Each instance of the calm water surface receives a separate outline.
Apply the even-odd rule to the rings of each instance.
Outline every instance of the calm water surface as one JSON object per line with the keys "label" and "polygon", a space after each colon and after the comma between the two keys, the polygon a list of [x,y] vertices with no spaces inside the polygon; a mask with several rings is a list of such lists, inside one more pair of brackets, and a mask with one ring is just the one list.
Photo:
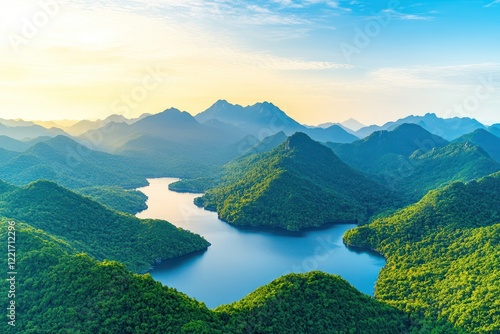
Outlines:
{"label": "calm water surface", "polygon": [[168,185],[178,179],[169,178],[149,179],[150,186],[138,189],[148,196],[148,209],[138,214],[138,218],[153,218],[166,220],[177,226],[202,235],[212,244],[207,251],[164,262],[158,265],[150,272],[153,278],[188,295],[206,303],[210,308],[236,301],[261,286],[286,273],[318,270],[340,275],[359,290],[367,294],[373,294],[374,285],[380,270],[385,264],[384,258],[376,254],[348,249],[342,242],[342,235],[355,225],[335,225],[324,229],[293,233],[262,229],[243,229],[234,227],[218,219],[216,213],[206,211],[195,206],[193,200],[201,195],[176,193],[168,190]]}

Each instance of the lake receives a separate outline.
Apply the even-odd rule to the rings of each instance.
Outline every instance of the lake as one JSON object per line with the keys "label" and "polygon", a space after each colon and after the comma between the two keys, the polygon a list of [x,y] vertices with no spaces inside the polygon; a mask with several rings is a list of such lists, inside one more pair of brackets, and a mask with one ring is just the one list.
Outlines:
{"label": "lake", "polygon": [[152,277],[163,284],[176,289],[203,302],[210,308],[236,301],[261,286],[284,274],[292,272],[307,272],[315,269],[341,276],[362,292],[372,295],[377,277],[385,262],[384,258],[374,253],[350,249],[343,244],[342,237],[346,230],[356,227],[353,225],[335,225],[320,229],[297,232],[289,232],[278,230],[237,228],[218,219],[217,214],[197,207],[193,204],[193,200],[202,194],[175,193],[167,188],[169,184],[178,180],[172,178],[148,179],[150,186],[138,189],[148,196],[148,209],[138,214],[138,218],[147,218],[164,219],[177,226],[202,235],[212,244],[206,251],[163,262],[150,271]]}

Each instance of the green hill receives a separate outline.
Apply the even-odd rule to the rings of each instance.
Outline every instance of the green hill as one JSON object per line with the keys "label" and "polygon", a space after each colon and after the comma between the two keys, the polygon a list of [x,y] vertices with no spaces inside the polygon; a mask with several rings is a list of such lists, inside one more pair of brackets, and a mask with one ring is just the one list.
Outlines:
{"label": "green hill", "polygon": [[[147,275],[132,274],[121,263],[110,261],[99,262],[84,254],[79,254],[77,250],[61,239],[17,221],[16,226],[17,269],[16,294],[15,299],[8,299],[7,293],[0,295],[1,305],[8,305],[11,300],[16,300],[16,327],[9,326],[6,321],[2,321],[0,332],[5,333],[146,333],[197,333],[187,328],[199,328],[198,321],[202,323],[201,328],[221,327],[220,321],[202,304],[173,289],[164,287]],[[7,223],[4,219],[0,224],[0,235],[7,240]],[[3,291],[9,291],[8,282],[3,279],[0,285]],[[199,331],[198,333],[222,333],[219,331]],[[1,263],[7,267],[5,258]]]}
{"label": "green hill", "polygon": [[442,138],[432,134],[416,124],[402,124],[392,131],[378,131],[363,139],[350,144],[343,144],[327,143],[327,146],[331,148],[343,161],[359,169],[371,174],[376,174],[382,171],[396,158],[401,156],[408,157],[418,150],[430,150],[434,148],[446,146],[448,142]]}
{"label": "green hill", "polygon": [[18,185],[23,185],[44,178],[73,189],[92,186],[119,186],[131,188],[145,185],[146,181],[139,163],[130,158],[114,155],[92,150],[65,136],[58,136],[35,144],[23,152],[19,152],[0,163],[0,174],[3,180]]}
{"label": "green hill", "polygon": [[220,307],[216,309],[230,324],[236,333],[369,333],[386,334],[408,333],[409,323],[408,316],[366,295],[360,293],[348,283],[339,277],[316,271],[305,274],[292,274],[278,278],[269,284],[259,288],[238,302]]}
{"label": "green hill", "polygon": [[35,228],[41,229],[54,236],[65,241],[80,252],[84,252],[98,260],[115,260],[126,264],[128,268],[134,271],[145,271],[158,259],[165,259],[179,256],[207,248],[210,244],[199,236],[175,227],[168,222],[157,220],[141,220],[133,216],[117,212],[87,198],[79,195],[48,181],[39,181],[20,188],[3,183],[0,192],[0,216],[7,217],[28,223]]}
{"label": "green hill", "polygon": [[480,147],[490,155],[494,159],[500,162],[500,138],[491,133],[486,130],[482,129],[478,129],[472,133],[463,136],[455,140],[457,142],[469,142]]}
{"label": "green hill", "polygon": [[81,188],[74,191],[78,193],[90,197],[94,200],[111,208],[118,211],[131,214],[135,214],[148,208],[145,203],[147,200],[147,196],[141,192],[136,190],[126,190],[120,187],[116,186],[104,187],[106,186],[95,186],[93,187]]}
{"label": "green hill", "polygon": [[253,155],[236,161],[226,166],[222,179],[219,185],[209,190],[203,197],[196,199],[196,204],[218,212],[220,217],[231,224],[252,226],[270,226],[293,230],[319,226],[329,223],[365,223],[371,216],[398,205],[397,201],[392,193],[381,185],[370,180],[344,163],[328,148],[314,141],[302,133],[296,133],[284,143],[267,153]]}
{"label": "green hill", "polygon": [[[0,326],[1,333],[103,333],[161,333],[184,334],[279,333],[409,333],[408,317],[401,312],[359,292],[339,277],[316,272],[305,274],[294,274],[282,277],[259,289],[237,303],[211,311],[203,304],[174,289],[162,286],[148,275],[132,274],[121,264],[111,261],[100,262],[80,253],[62,240],[27,224],[16,222],[17,247],[23,251],[18,253],[16,291],[15,299],[9,299],[6,293],[0,295],[1,305],[8,305],[11,300],[16,300],[16,327],[11,327],[5,320]],[[7,236],[8,221],[0,220],[0,234],[2,238]],[[9,291],[8,280],[1,280],[0,287],[4,291]],[[6,257],[1,262],[6,268]]]}
{"label": "green hill", "polygon": [[[65,136],[58,136],[54,138],[37,138],[24,152],[16,152],[0,149],[0,175],[3,180],[18,185],[24,185],[42,179],[50,180],[85,195],[89,196],[103,204],[107,205],[116,210],[132,213],[137,213],[145,208],[145,196],[123,188],[136,188],[147,184],[146,177],[153,176],[157,172],[153,171],[148,176],[149,170],[143,161],[133,158],[109,154],[90,149]],[[29,145],[28,141],[22,144]]]}
{"label": "green hill", "polygon": [[376,288],[376,297],[398,308],[418,317],[426,316],[446,320],[468,333],[500,333],[500,289],[499,283],[500,252],[500,172],[495,175],[467,183],[454,183],[440,190],[431,191],[419,202],[399,211],[391,216],[379,219],[368,225],[346,232],[345,240],[348,244],[376,249],[387,258],[387,265],[381,272]]}
{"label": "green hill", "polygon": [[416,124],[403,124],[391,132],[385,131],[376,132],[363,140],[350,144],[326,144],[343,160],[352,167],[367,173],[380,182],[400,192],[405,196],[408,204],[418,200],[429,191],[446,185],[455,181],[467,181],[483,177],[500,170],[500,163],[494,160],[481,148],[470,143],[455,142],[450,144],[443,139],[428,132]]}

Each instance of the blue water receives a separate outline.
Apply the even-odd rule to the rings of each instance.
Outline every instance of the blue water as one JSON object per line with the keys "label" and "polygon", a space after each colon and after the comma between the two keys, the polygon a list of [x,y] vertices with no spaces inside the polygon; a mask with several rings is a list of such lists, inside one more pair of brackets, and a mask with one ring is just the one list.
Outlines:
{"label": "blue water", "polygon": [[261,286],[286,273],[319,270],[341,276],[362,292],[372,295],[379,271],[385,264],[384,258],[376,254],[347,248],[342,242],[343,233],[355,225],[335,225],[322,229],[294,233],[267,229],[243,229],[232,226],[218,219],[216,213],[206,211],[195,206],[192,199],[201,195],[176,193],[168,190],[168,185],[177,180],[176,178],[149,179],[150,185],[139,190],[148,196],[148,209],[138,214],[138,218],[153,218],[166,220],[177,226],[202,235],[212,244],[207,251],[164,262],[156,266],[150,273],[154,279],[201,301],[211,308],[236,301]]}

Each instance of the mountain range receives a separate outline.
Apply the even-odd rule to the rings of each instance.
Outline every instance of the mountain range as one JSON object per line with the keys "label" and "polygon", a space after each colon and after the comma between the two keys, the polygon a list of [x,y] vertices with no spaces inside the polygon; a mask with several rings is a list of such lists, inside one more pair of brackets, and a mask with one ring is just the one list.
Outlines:
{"label": "mountain range", "polygon": [[321,128],[310,128],[300,124],[288,116],[283,111],[273,104],[268,102],[258,103],[254,105],[245,107],[238,105],[234,105],[224,100],[219,100],[207,110],[195,116],[198,121],[202,123],[215,119],[225,123],[233,125],[242,129],[261,140],[270,135],[276,134],[281,131],[288,135],[292,135],[296,132],[304,132],[314,139],[320,141],[331,141],[344,143],[353,141],[359,138],[347,132],[340,126],[334,124],[325,129]]}
{"label": "mountain range", "polygon": [[403,193],[411,203],[417,200],[430,190],[440,187],[454,181],[466,181],[484,176],[499,170],[500,163],[492,158],[487,152],[494,154],[499,138],[484,130],[475,130],[484,136],[476,140],[469,140],[468,137],[463,137],[455,142],[451,143],[440,137],[429,132],[416,124],[403,124],[390,131],[384,130],[375,132],[363,139],[350,144],[327,144],[340,158],[352,167],[371,175],[385,184]]}
{"label": "mountain range", "polygon": [[478,129],[486,129],[487,127],[474,119],[466,117],[462,118],[458,117],[442,119],[436,116],[436,114],[430,113],[421,116],[414,116],[412,115],[395,121],[389,122],[381,126],[373,125],[361,128],[353,133],[360,138],[364,138],[377,131],[386,130],[392,130],[403,124],[416,124],[436,135],[440,136],[449,141],[456,139],[459,137],[472,132]]}
{"label": "mountain range", "polygon": [[396,196],[383,186],[369,179],[360,173],[352,169],[343,162],[328,148],[313,140],[304,133],[296,133],[270,152],[252,155],[235,161],[225,167],[220,183],[216,187],[209,189],[204,196],[196,200],[197,204],[211,210],[217,211],[221,219],[236,225],[255,226],[265,225],[291,230],[298,230],[308,227],[316,227],[329,223],[364,223],[373,215],[398,206]]}
{"label": "mountain range", "polygon": [[[0,332],[167,333],[437,333],[448,334],[500,332],[498,273],[500,241],[500,199],[499,124],[486,126],[470,118],[439,119],[436,115],[412,116],[383,125],[364,127],[356,121],[312,127],[299,124],[270,102],[243,107],[222,100],[195,117],[174,108],[130,120],[118,115],[95,121],[30,122],[21,120],[0,120],[0,180],[0,201],[0,235],[7,241],[15,224],[18,279],[16,283],[17,328],[5,325]],[[268,226],[295,231],[331,223],[358,223],[344,238],[345,244],[376,250],[388,260],[376,284],[375,299],[362,294],[339,277],[318,272],[284,275],[235,303],[210,310],[205,305],[142,274],[158,261],[205,251],[211,241],[160,220],[142,220],[130,215],[145,207],[146,196],[131,189],[147,184],[146,177],[186,177],[170,187],[178,190],[207,192],[195,203],[215,211],[227,222],[241,226]],[[10,281],[0,281],[1,291],[9,291]],[[0,295],[1,305],[10,305],[6,292]],[[7,255],[1,262],[7,268]]]}

